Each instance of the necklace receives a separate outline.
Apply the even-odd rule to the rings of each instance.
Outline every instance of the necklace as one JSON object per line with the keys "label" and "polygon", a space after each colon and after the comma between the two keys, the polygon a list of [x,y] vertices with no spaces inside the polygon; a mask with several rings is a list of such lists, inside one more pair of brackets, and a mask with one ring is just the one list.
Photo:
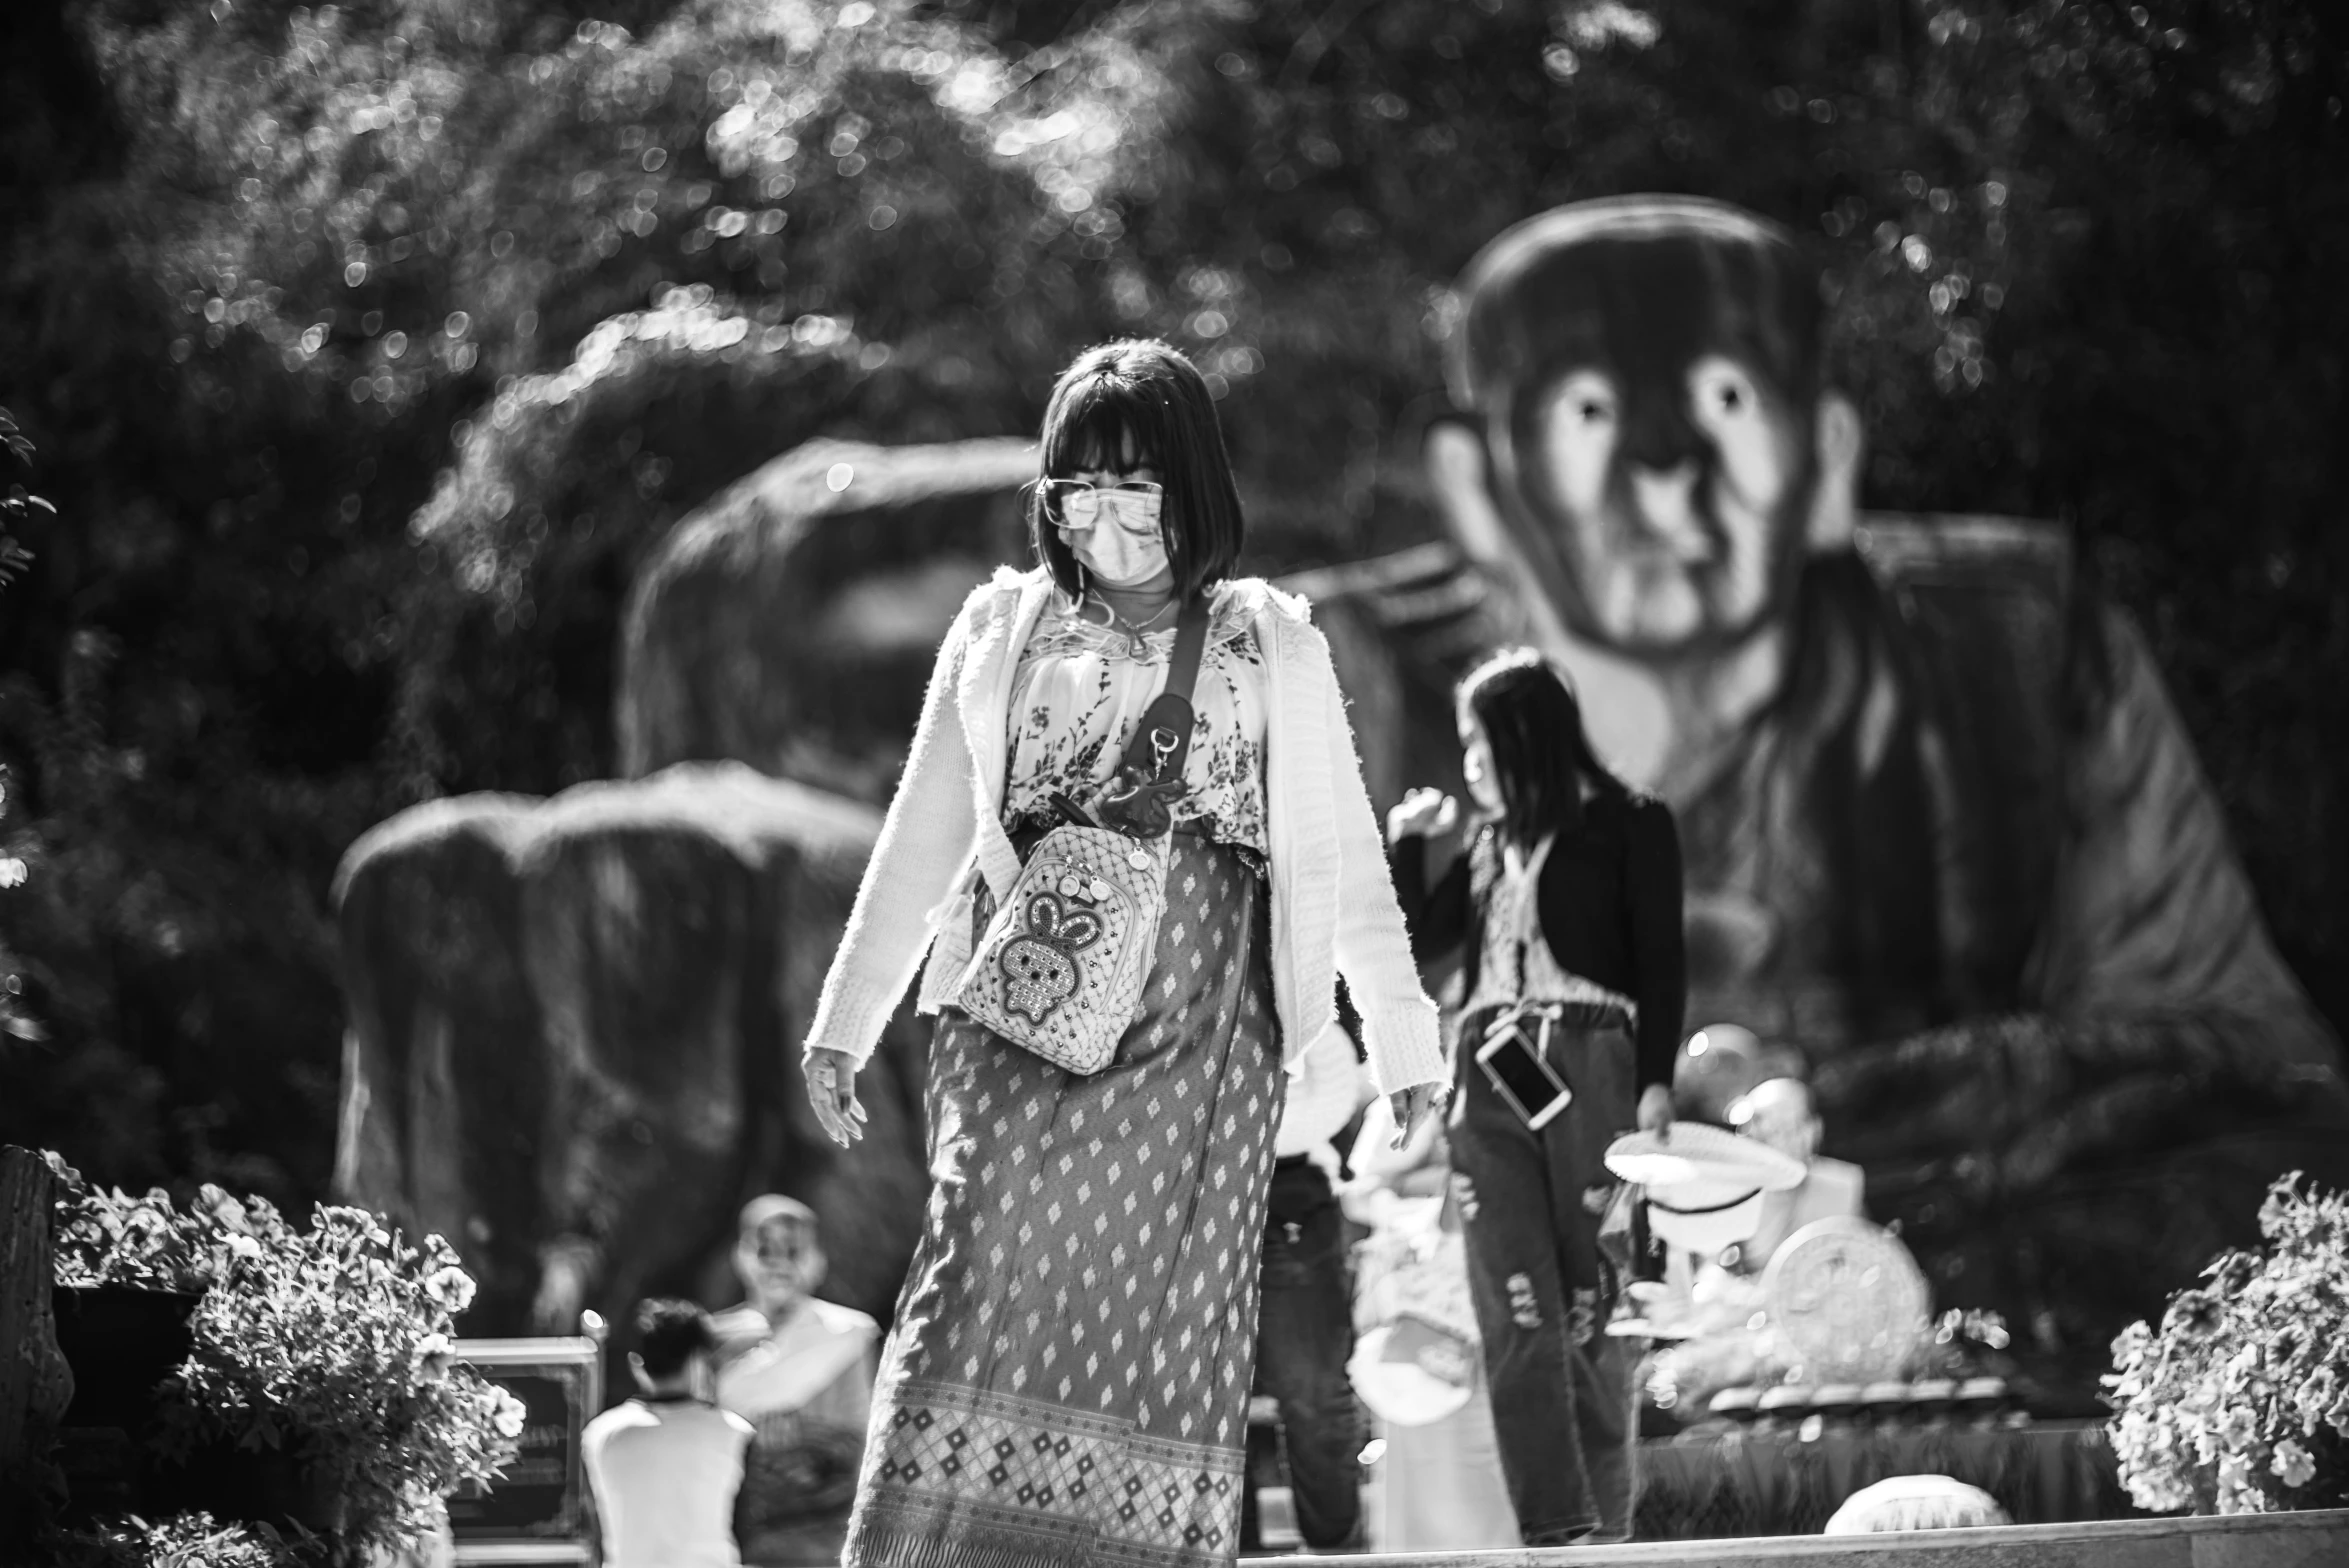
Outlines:
{"label": "necklace", "polygon": [[1128,620],[1098,590],[1087,595],[1090,601],[1099,605],[1108,619],[1108,628],[1126,636],[1128,656],[1138,662],[1146,658],[1147,648],[1145,633],[1175,607],[1175,601],[1171,598],[1155,612],[1138,623]]}

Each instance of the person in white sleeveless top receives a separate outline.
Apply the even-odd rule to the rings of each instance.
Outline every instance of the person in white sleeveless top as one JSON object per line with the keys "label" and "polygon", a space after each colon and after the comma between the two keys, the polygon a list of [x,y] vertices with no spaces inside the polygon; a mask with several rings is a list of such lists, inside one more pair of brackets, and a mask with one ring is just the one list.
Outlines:
{"label": "person in white sleeveless top", "polygon": [[710,1381],[715,1338],[708,1314],[690,1302],[653,1298],[640,1304],[634,1321],[638,1344],[629,1361],[642,1393],[591,1420],[582,1436],[581,1452],[603,1531],[605,1568],[740,1568],[731,1520],[752,1428],[748,1422],[701,1397]]}

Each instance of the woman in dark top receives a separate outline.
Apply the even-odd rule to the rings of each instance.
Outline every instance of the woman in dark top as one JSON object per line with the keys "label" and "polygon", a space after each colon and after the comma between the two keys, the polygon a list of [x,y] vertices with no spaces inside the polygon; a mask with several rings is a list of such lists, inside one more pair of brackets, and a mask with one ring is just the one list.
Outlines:
{"label": "woman in dark top", "polygon": [[[1416,789],[1389,817],[1394,881],[1421,965],[1462,949],[1463,993],[1450,1136],[1454,1173],[1503,1469],[1527,1546],[1627,1539],[1632,1525],[1634,1413],[1630,1357],[1603,1332],[1620,1285],[1620,1261],[1601,1253],[1598,1231],[1616,1190],[1601,1161],[1609,1141],[1635,1124],[1656,1131],[1671,1121],[1670,1077],[1685,1010],[1680,857],[1674,818],[1662,803],[1634,794],[1593,755],[1575,698],[1557,671],[1528,649],[1491,658],[1462,683],[1457,701],[1466,784],[1482,821],[1446,874],[1429,886],[1428,837],[1448,832],[1460,814],[1451,797]],[[1572,1093],[1560,1109],[1555,1091],[1531,1060],[1545,1063]]]}

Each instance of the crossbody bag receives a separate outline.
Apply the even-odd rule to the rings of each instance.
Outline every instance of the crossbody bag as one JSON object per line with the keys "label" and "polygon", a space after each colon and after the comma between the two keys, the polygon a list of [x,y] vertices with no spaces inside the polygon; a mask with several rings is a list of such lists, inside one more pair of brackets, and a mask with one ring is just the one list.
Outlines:
{"label": "crossbody bag", "polygon": [[1112,781],[1088,807],[1056,796],[1063,819],[1035,845],[983,934],[956,988],[954,1004],[1002,1037],[1073,1074],[1090,1075],[1106,1067],[1140,1007],[1164,907],[1173,808],[1184,792],[1183,769],[1196,721],[1192,698],[1209,616],[1204,598],[1194,598],[1180,612],[1167,686],[1142,713]]}

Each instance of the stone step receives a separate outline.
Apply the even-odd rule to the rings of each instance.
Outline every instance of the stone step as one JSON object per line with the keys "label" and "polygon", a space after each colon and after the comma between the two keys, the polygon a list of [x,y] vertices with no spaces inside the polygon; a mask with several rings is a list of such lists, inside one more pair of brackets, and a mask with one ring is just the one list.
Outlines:
{"label": "stone step", "polygon": [[2349,1568],[2349,1509],[2217,1518],[2172,1518],[1961,1529],[1839,1537],[1808,1536],[1444,1553],[1282,1557],[1290,1568],[1619,1568],[1708,1568],[1737,1564],[1815,1565],[1819,1568]]}

